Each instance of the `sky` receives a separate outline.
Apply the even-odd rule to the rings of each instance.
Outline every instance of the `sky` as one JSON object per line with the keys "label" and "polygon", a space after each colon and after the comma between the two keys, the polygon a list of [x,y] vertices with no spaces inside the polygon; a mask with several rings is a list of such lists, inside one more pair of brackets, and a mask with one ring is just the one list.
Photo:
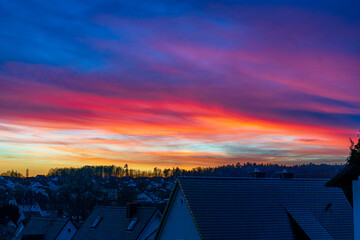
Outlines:
{"label": "sky", "polygon": [[127,165],[131,168],[146,169],[172,167],[189,168],[251,162],[289,164],[317,163],[342,164],[349,153],[349,137],[356,138],[360,126],[360,1],[260,1],[254,0],[224,1],[145,1],[141,0],[123,1],[85,1],[1,0],[0,5],[0,172],[12,169],[25,173],[27,167],[31,175],[46,173],[50,168],[89,165]]}

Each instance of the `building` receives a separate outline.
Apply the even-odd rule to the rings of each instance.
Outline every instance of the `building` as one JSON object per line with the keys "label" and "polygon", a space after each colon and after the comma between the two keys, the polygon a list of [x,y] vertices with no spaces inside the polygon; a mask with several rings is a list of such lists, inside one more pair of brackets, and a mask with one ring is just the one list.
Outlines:
{"label": "building", "polygon": [[143,192],[144,193],[139,194],[137,197],[136,202],[139,203],[152,203],[154,202],[152,198],[150,198],[147,194]]}
{"label": "building", "polygon": [[353,206],[354,224],[354,240],[360,240],[360,182],[359,178],[360,174],[360,164],[358,163],[356,164],[349,164],[343,169],[333,178],[329,181],[326,185],[330,187],[337,187],[341,188],[352,206]]}
{"label": "building", "polygon": [[136,204],[129,204],[125,207],[116,207],[110,206],[96,207],[81,227],[73,239],[76,240],[101,240],[105,239],[110,240],[114,239],[119,240],[119,239],[126,240],[138,240],[153,239],[153,238],[160,223],[161,217],[161,213],[155,207],[140,207]]}
{"label": "building", "polygon": [[156,236],[159,240],[184,239],[303,239],[353,239],[353,216],[351,206],[340,189],[324,187],[327,180],[309,179],[298,179],[284,178],[280,179],[258,178],[215,178],[193,177],[180,177],[177,182],[169,201]]}
{"label": "building", "polygon": [[31,240],[35,239],[48,240],[70,240],[75,234],[77,230],[74,224],[69,219],[59,218],[36,217],[32,217],[26,224],[25,226],[19,225],[17,230],[13,238],[15,240]]}
{"label": "building", "polygon": [[15,224],[9,219],[5,219],[1,218],[0,221],[0,239],[3,240],[10,240],[12,236],[13,236],[16,231],[16,224]]}

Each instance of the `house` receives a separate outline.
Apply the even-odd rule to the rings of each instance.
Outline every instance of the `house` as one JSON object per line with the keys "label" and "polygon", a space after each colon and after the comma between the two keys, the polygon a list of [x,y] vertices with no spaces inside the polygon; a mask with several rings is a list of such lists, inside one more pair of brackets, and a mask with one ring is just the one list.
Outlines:
{"label": "house", "polygon": [[6,187],[10,189],[14,189],[15,187],[15,183],[11,182],[13,181],[7,180],[5,184]]}
{"label": "house", "polygon": [[16,225],[9,219],[0,219],[0,239],[11,239],[16,230]]}
{"label": "house", "polygon": [[128,240],[138,240],[153,239],[161,219],[161,213],[155,207],[140,207],[136,204],[127,204],[127,207],[120,207],[108,206],[96,207],[81,227],[73,239],[76,240],[100,240],[105,239],[110,240],[114,239],[119,240],[119,239]]}
{"label": "house", "polygon": [[28,240],[32,239],[53,240],[69,240],[73,237],[77,230],[75,226],[70,219],[58,218],[36,217],[32,217],[26,224],[25,226],[20,225],[13,239],[16,240]]}
{"label": "house", "polygon": [[153,193],[152,192],[149,196],[153,201],[154,202],[159,203],[161,200],[161,198],[155,194]]}
{"label": "house", "polygon": [[39,205],[39,204],[36,203],[36,204],[18,205],[19,209],[19,212],[20,214],[24,212],[37,212],[42,216],[43,216],[42,211]]}
{"label": "house", "polygon": [[51,191],[57,191],[62,187],[58,185],[57,185],[51,180],[46,184],[48,184]]}
{"label": "house", "polygon": [[144,193],[142,193],[137,196],[137,200],[135,200],[139,203],[152,203],[153,201],[153,199],[149,197],[146,193],[142,192]]}
{"label": "house", "polygon": [[9,205],[17,206],[18,205],[16,200],[17,199],[13,198],[9,200]]}
{"label": "house", "polygon": [[36,183],[32,183],[30,186],[30,188],[34,191],[38,189],[45,189],[45,185],[44,187],[41,183],[37,182],[34,182]]}
{"label": "house", "polygon": [[333,178],[328,182],[327,182],[326,186],[331,187],[338,187],[342,189],[348,200],[353,207],[354,225],[354,240],[360,240],[360,178],[359,180],[360,172],[360,163],[355,164],[349,164],[344,168]]}
{"label": "house", "polygon": [[136,183],[134,183],[134,182],[131,178],[128,184],[128,187],[136,187]]}
{"label": "house", "polygon": [[19,218],[17,222],[17,226],[18,225],[21,223],[25,224],[26,223],[33,217],[39,217],[44,216],[43,212],[38,203],[35,204],[31,204],[25,205],[22,204],[18,205],[19,211]]}
{"label": "house", "polygon": [[340,189],[324,187],[327,180],[309,179],[273,178],[216,178],[194,177],[179,177],[168,203],[157,233],[156,238],[161,240],[182,239],[302,239],[353,239],[353,226],[351,206]]}
{"label": "house", "polygon": [[32,217],[42,217],[41,212],[34,211],[34,212],[29,211],[27,212],[20,212],[19,218],[17,222],[17,225],[21,224],[19,223],[24,223],[24,224],[28,222],[31,218]]}

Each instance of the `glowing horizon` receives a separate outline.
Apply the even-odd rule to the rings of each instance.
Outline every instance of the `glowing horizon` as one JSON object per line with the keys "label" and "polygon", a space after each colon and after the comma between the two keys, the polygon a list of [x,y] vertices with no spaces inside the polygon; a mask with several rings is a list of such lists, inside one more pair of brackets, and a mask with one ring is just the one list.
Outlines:
{"label": "glowing horizon", "polygon": [[27,167],[32,174],[43,173],[54,167],[79,167],[85,165],[129,164],[131,168],[146,169],[172,167],[187,168],[249,162],[289,164],[316,163],[343,163],[348,155],[349,137],[355,138],[360,126],[360,29],[359,4],[344,1],[288,3],[281,1],[267,2],[197,1],[193,2],[161,1],[149,4],[135,1],[128,2],[90,1],[85,4],[75,1],[48,3],[42,1],[24,2],[4,1],[0,8],[0,43],[0,173],[12,169],[25,173]]}

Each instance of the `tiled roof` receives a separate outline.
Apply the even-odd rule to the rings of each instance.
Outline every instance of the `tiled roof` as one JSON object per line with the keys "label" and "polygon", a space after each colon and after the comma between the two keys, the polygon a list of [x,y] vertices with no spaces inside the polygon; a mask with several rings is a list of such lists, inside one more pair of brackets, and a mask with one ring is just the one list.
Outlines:
{"label": "tiled roof", "polygon": [[[96,207],[81,227],[76,234],[73,239],[76,240],[101,240],[105,239],[110,240],[114,239],[131,240],[136,239],[149,221],[157,209],[153,207],[138,207],[137,210],[131,218],[129,219],[126,218],[126,207],[119,207],[104,206],[100,207]],[[127,230],[127,229],[134,218],[137,218],[137,222],[131,231]],[[91,226],[94,222],[97,217],[102,217],[96,228],[91,228]]]}
{"label": "tiled roof", "polygon": [[184,193],[186,201],[195,220],[196,225],[202,239],[295,239],[288,213],[308,236],[315,239],[353,239],[353,232],[352,209],[341,190],[337,188],[331,188],[325,187],[326,180],[304,179],[288,179],[220,178],[202,178],[184,177],[179,179],[178,184]]}
{"label": "tiled roof", "polygon": [[315,239],[322,240],[331,240],[333,239],[326,230],[313,215],[312,212],[306,209],[298,209],[286,208],[286,210],[294,220],[297,224],[307,235],[310,239],[315,240]]}
{"label": "tiled roof", "polygon": [[16,238],[21,240],[22,236],[28,235],[32,235],[43,236],[43,238],[41,239],[48,240],[52,240],[56,238],[56,237],[68,221],[68,219],[58,218],[35,217],[34,217],[31,217],[31,218],[25,226],[22,232],[22,233]]}

